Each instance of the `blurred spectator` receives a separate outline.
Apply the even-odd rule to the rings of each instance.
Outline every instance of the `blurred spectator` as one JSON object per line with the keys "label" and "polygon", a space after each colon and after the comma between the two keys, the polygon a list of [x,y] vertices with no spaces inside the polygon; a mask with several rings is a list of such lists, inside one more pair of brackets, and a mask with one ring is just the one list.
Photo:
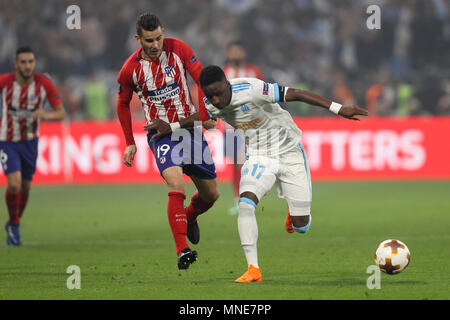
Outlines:
{"label": "blurred spectator", "polygon": [[448,79],[444,84],[444,93],[440,98],[438,102],[438,112],[439,114],[450,115],[450,82]]}
{"label": "blurred spectator", "polygon": [[240,41],[234,41],[228,44],[226,52],[226,64],[222,68],[227,78],[230,79],[242,77],[246,77],[257,78],[263,81],[263,76],[262,72],[258,66],[251,64],[247,62],[247,52],[243,45]]}
{"label": "blurred spectator", "polygon": [[104,120],[109,119],[110,109],[108,101],[107,88],[105,84],[99,80],[97,73],[93,73],[88,81],[85,86],[84,93],[84,103],[87,115],[89,119],[100,120]]}

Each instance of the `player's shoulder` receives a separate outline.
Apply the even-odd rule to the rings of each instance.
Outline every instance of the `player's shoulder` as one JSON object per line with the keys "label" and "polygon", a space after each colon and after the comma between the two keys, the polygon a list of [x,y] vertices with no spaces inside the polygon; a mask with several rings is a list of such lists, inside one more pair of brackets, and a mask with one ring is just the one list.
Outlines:
{"label": "player's shoulder", "polygon": [[164,42],[163,40],[164,46],[168,49],[172,51],[179,49],[191,48],[190,47],[186,42],[176,38],[164,38]]}
{"label": "player's shoulder", "polygon": [[132,68],[137,65],[139,64],[139,60],[141,59],[140,55],[141,55],[142,48],[140,47],[131,54],[125,61],[121,69],[121,71],[127,69]]}
{"label": "player's shoulder", "polygon": [[139,60],[141,59],[140,56],[142,48],[139,48],[130,55],[125,61],[120,71],[119,70],[118,78],[119,80],[124,78],[125,77],[131,77],[132,73],[135,68],[135,67],[140,65]]}
{"label": "player's shoulder", "polygon": [[49,80],[51,83],[51,80],[49,76],[42,73],[34,73],[34,79],[38,81],[44,82],[48,82]]}
{"label": "player's shoulder", "polygon": [[13,82],[15,77],[15,73],[13,72],[9,72],[11,73],[6,73],[0,74],[0,84],[4,85],[8,83],[9,82]]}
{"label": "player's shoulder", "polygon": [[241,91],[245,91],[243,90],[248,89],[250,90],[255,87],[262,86],[260,85],[264,82],[256,78],[245,77],[241,77],[239,78],[230,79],[229,81],[232,87],[233,92],[237,90]]}
{"label": "player's shoulder", "polygon": [[36,82],[41,84],[45,86],[49,85],[53,85],[54,87],[54,83],[50,76],[50,75],[39,73],[35,73],[34,76],[34,78]]}
{"label": "player's shoulder", "polygon": [[164,41],[164,50],[167,52],[171,52],[177,55],[178,56],[185,62],[189,61],[191,65],[198,61],[198,60],[193,50],[188,44],[181,40],[174,38],[165,38]]}

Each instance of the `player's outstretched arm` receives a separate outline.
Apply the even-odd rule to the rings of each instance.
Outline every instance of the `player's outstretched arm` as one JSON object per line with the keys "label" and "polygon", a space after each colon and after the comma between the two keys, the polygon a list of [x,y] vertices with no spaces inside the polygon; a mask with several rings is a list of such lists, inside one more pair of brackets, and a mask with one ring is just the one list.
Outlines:
{"label": "player's outstretched arm", "polygon": [[199,121],[199,116],[198,111],[190,116],[177,122],[171,123],[170,124],[160,119],[154,119],[149,123],[144,126],[144,130],[148,131],[151,130],[155,130],[158,132],[150,138],[157,138],[169,134],[175,130],[179,128],[184,128],[188,129],[194,127],[194,122]]}
{"label": "player's outstretched arm", "polygon": [[307,103],[313,105],[322,107],[328,109],[334,113],[351,120],[360,120],[355,116],[368,116],[368,111],[356,105],[342,105],[338,103],[333,102],[314,93],[308,91],[297,89],[292,88],[288,88],[285,95],[285,102],[294,101],[298,101]]}
{"label": "player's outstretched arm", "polygon": [[36,119],[49,120],[47,121],[54,120],[64,120],[66,116],[66,113],[64,109],[63,105],[58,105],[56,106],[55,106],[53,111],[45,111],[44,109],[40,108],[35,111],[33,115],[33,117],[36,121]]}

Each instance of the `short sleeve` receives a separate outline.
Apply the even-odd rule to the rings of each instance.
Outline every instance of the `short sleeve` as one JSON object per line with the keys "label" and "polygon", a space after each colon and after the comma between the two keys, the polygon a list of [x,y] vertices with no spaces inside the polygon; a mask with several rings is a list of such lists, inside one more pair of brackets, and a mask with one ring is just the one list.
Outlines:
{"label": "short sleeve", "polygon": [[254,79],[251,89],[252,98],[257,102],[276,103],[280,101],[280,86],[276,83],[268,83],[258,79]]}
{"label": "short sleeve", "polygon": [[48,78],[44,76],[43,76],[42,80],[42,84],[46,92],[47,99],[52,107],[56,107],[57,106],[62,105],[62,101],[56,88],[52,81]]}

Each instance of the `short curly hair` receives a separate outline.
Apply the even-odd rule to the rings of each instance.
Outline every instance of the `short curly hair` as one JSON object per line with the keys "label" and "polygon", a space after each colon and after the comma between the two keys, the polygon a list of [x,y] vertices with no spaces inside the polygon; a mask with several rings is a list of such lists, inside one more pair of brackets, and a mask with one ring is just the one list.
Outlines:
{"label": "short curly hair", "polygon": [[142,29],[146,30],[147,31],[153,31],[157,29],[157,28],[161,26],[162,27],[161,23],[159,19],[155,14],[147,12],[145,12],[138,17],[136,24],[136,31],[139,36],[142,36]]}
{"label": "short curly hair", "polygon": [[221,82],[226,80],[226,77],[224,72],[219,66],[215,65],[211,65],[206,67],[201,71],[200,78],[200,82],[201,86],[205,87],[215,82]]}

